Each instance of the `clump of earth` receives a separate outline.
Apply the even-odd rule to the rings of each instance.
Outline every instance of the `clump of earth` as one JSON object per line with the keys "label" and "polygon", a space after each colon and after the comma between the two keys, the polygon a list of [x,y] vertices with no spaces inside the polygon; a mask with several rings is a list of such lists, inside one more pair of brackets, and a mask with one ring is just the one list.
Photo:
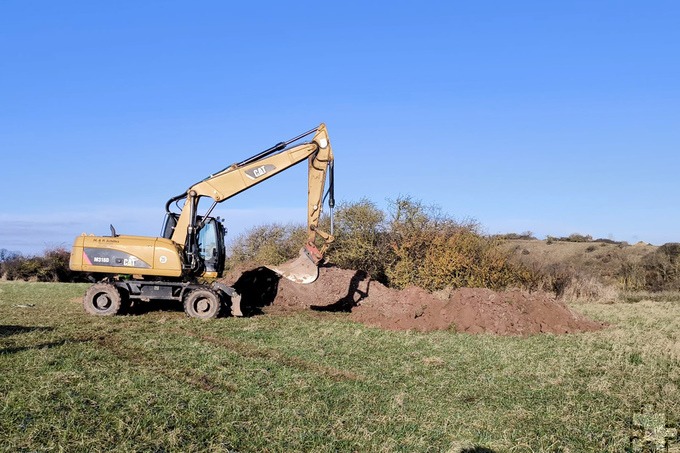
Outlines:
{"label": "clump of earth", "polygon": [[603,324],[590,320],[572,310],[549,293],[531,293],[519,290],[495,291],[479,288],[464,288],[432,294],[420,288],[412,287],[401,290],[391,289],[370,278],[366,272],[332,267],[321,267],[318,279],[313,284],[302,285],[280,278],[265,266],[252,269],[236,269],[220,281],[234,287],[242,296],[242,307],[245,315],[259,313],[270,307],[286,310],[307,310],[347,312],[350,319],[371,326],[393,330],[408,330],[427,331],[453,329],[471,334],[486,333],[505,335],[527,335],[541,333],[563,334],[597,330],[602,328]]}

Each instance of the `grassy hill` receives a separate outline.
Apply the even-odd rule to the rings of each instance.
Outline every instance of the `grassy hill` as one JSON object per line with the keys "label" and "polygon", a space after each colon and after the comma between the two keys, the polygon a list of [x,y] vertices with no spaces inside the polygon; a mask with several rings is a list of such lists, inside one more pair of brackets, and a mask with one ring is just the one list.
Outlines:
{"label": "grassy hill", "polygon": [[632,245],[624,243],[594,242],[578,242],[555,240],[507,239],[502,245],[513,253],[514,258],[528,265],[546,269],[558,267],[571,270],[583,276],[589,276],[597,278],[600,282],[606,285],[620,285],[622,267],[626,265],[640,265],[645,257],[652,255],[657,251],[658,247],[642,242]]}

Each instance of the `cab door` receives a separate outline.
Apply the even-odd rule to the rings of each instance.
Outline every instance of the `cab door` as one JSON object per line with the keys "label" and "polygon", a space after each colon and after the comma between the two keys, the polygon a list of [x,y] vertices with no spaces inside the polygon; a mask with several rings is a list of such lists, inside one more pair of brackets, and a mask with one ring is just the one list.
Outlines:
{"label": "cab door", "polygon": [[199,256],[203,261],[205,272],[204,276],[209,277],[221,277],[224,268],[225,256],[225,252],[224,241],[225,231],[224,227],[220,221],[214,218],[208,218],[198,234]]}

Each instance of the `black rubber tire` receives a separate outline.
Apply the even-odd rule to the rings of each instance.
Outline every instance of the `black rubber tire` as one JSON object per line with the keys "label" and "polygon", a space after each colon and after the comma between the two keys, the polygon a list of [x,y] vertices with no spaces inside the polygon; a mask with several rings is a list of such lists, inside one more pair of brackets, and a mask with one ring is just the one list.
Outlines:
{"label": "black rubber tire", "polygon": [[97,283],[90,287],[85,294],[83,301],[84,308],[87,313],[100,316],[112,316],[118,314],[122,307],[122,303],[123,299],[119,290],[114,285],[106,283]]}
{"label": "black rubber tire", "polygon": [[133,303],[129,295],[129,292],[126,288],[116,287],[119,292],[121,296],[121,307],[118,313],[123,315],[130,314],[132,311]]}
{"label": "black rubber tire", "polygon": [[214,291],[206,288],[193,290],[184,297],[184,311],[188,316],[203,319],[210,319],[217,318],[220,314],[222,307],[222,302],[220,296]]}

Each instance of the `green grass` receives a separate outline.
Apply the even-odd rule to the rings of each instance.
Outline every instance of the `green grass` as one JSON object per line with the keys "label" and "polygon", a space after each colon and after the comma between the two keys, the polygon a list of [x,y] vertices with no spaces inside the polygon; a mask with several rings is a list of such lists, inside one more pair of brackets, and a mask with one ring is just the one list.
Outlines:
{"label": "green grass", "polygon": [[87,285],[0,282],[0,451],[490,451],[626,451],[630,446],[633,415],[645,407],[666,415],[668,427],[680,426],[680,302],[659,300],[634,303],[577,305],[576,309],[613,324],[609,329],[594,333],[560,336],[542,335],[525,338],[439,333],[384,332],[347,321],[345,315],[308,313],[266,315],[243,319],[228,318],[205,322],[186,318],[181,311],[157,311],[135,316],[104,318],[87,316],[78,302]]}
{"label": "green grass", "polygon": [[643,301],[680,302],[680,291],[669,291],[653,292],[645,291],[631,292],[625,291],[621,293],[620,298],[623,301],[633,303]]}

